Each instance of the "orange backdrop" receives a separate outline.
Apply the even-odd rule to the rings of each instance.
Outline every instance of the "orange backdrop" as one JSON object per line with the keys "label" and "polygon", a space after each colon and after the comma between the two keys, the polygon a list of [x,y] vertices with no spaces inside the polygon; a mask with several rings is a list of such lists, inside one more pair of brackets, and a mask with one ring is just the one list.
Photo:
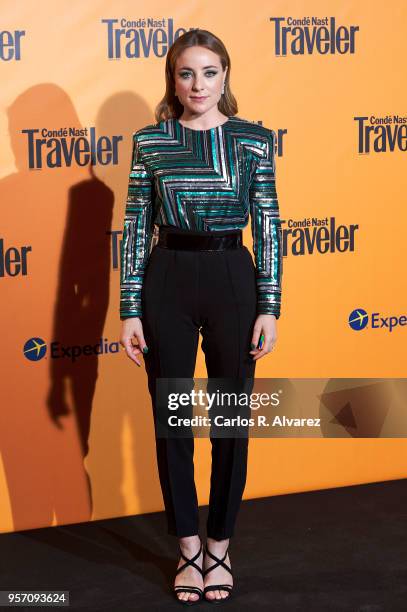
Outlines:
{"label": "orange backdrop", "polygon": [[[156,467],[151,407],[144,367],[139,369],[119,349],[119,252],[133,132],[154,120],[153,109],[164,93],[164,66],[167,49],[176,36],[193,27],[208,29],[223,38],[232,59],[231,86],[239,104],[239,116],[262,123],[278,133],[277,185],[285,239],[282,315],[278,322],[278,342],[273,353],[258,362],[256,377],[271,378],[405,377],[406,243],[406,157],[405,72],[407,4],[402,0],[392,0],[383,12],[383,2],[320,1],[197,2],[193,3],[109,1],[86,3],[76,0],[19,4],[3,0],[0,27],[0,192],[1,208],[0,259],[2,363],[0,430],[0,528],[3,532],[160,510],[163,506]],[[341,439],[251,439],[246,498],[405,477],[406,439],[357,438],[345,432]],[[196,445],[196,475],[200,504],[209,502],[210,440],[198,439]],[[370,323],[359,332],[349,322],[357,308],[366,311]],[[392,330],[370,324],[372,313],[398,321]],[[195,376],[206,377],[203,354],[199,352]],[[252,246],[249,226],[245,231],[245,244]]]}

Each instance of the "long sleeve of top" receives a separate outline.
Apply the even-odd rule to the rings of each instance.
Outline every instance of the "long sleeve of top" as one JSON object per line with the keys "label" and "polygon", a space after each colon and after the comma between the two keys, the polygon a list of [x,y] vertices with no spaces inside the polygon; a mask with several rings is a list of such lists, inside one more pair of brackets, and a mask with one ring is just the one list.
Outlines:
{"label": "long sleeve of top", "polygon": [[129,317],[142,316],[141,295],[144,274],[149,255],[153,230],[152,217],[154,190],[153,180],[148,171],[142,159],[136,131],[133,135],[133,142],[131,164],[129,178],[120,256],[120,288],[120,316],[122,320]]}
{"label": "long sleeve of top", "polygon": [[276,189],[275,132],[267,128],[234,115],[220,126],[207,130],[195,130],[184,126],[175,117],[144,127],[133,134],[133,151],[128,186],[120,260],[120,318],[142,317],[142,294],[144,273],[151,248],[154,226],[171,225],[178,228],[213,232],[232,229],[243,229],[251,221],[257,289],[257,314],[272,314],[280,318],[282,283],[282,254],[281,223]]}
{"label": "long sleeve of top", "polygon": [[257,310],[259,314],[273,314],[279,319],[281,304],[282,254],[281,223],[275,177],[276,166],[275,161],[275,145],[276,139],[275,132],[271,130],[266,130],[265,145],[262,156],[257,164],[254,176],[250,187],[249,198],[253,244],[253,250],[255,257],[257,289]]}

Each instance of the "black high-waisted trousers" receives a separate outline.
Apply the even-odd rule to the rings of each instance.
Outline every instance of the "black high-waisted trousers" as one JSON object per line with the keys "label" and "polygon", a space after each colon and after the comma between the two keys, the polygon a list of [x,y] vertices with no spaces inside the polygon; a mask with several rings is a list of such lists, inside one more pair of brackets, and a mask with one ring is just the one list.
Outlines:
{"label": "black high-waisted trousers", "polygon": [[[143,315],[142,319],[144,335],[149,351],[144,356],[149,388],[154,410],[156,399],[156,377],[193,378],[200,331],[208,377],[248,377],[254,379],[256,363],[250,354],[253,329],[256,317],[256,290],[255,269],[251,253],[243,246],[221,250],[187,250],[163,247],[158,244],[152,250],[146,268],[142,292]],[[156,449],[159,475],[165,507],[169,534],[182,537],[199,534],[198,504],[194,478],[194,437],[156,437]],[[212,461],[207,535],[218,541],[232,536],[246,481],[247,469],[248,437],[211,437]],[[189,234],[193,244],[193,236],[208,236],[207,232],[177,229],[170,226],[160,226],[160,233]],[[241,232],[234,230],[215,232],[218,237]]]}

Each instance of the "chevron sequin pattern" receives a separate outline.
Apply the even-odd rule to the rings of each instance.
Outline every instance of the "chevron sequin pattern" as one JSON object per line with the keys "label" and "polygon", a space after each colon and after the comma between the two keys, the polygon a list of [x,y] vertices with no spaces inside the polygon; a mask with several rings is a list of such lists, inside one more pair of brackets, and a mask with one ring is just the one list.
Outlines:
{"label": "chevron sequin pattern", "polygon": [[256,274],[258,314],[273,314],[279,319],[281,304],[282,274],[282,250],[281,223],[276,186],[275,157],[276,135],[274,131],[234,115],[220,126],[207,130],[197,130],[185,127],[175,117],[147,126],[133,133],[133,147],[120,256],[120,318],[142,317],[141,293],[145,269],[151,249],[154,226],[171,225],[179,228],[212,232],[246,227],[250,216]]}

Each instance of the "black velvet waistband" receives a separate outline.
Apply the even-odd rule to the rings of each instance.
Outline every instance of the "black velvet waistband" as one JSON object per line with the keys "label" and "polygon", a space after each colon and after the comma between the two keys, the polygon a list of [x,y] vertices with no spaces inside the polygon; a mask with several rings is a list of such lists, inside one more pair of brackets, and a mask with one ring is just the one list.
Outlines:
{"label": "black velvet waistband", "polygon": [[170,249],[191,250],[218,251],[228,249],[235,249],[243,247],[243,239],[241,230],[207,231],[209,232],[188,230],[178,228],[171,226],[160,226],[157,246]]}

